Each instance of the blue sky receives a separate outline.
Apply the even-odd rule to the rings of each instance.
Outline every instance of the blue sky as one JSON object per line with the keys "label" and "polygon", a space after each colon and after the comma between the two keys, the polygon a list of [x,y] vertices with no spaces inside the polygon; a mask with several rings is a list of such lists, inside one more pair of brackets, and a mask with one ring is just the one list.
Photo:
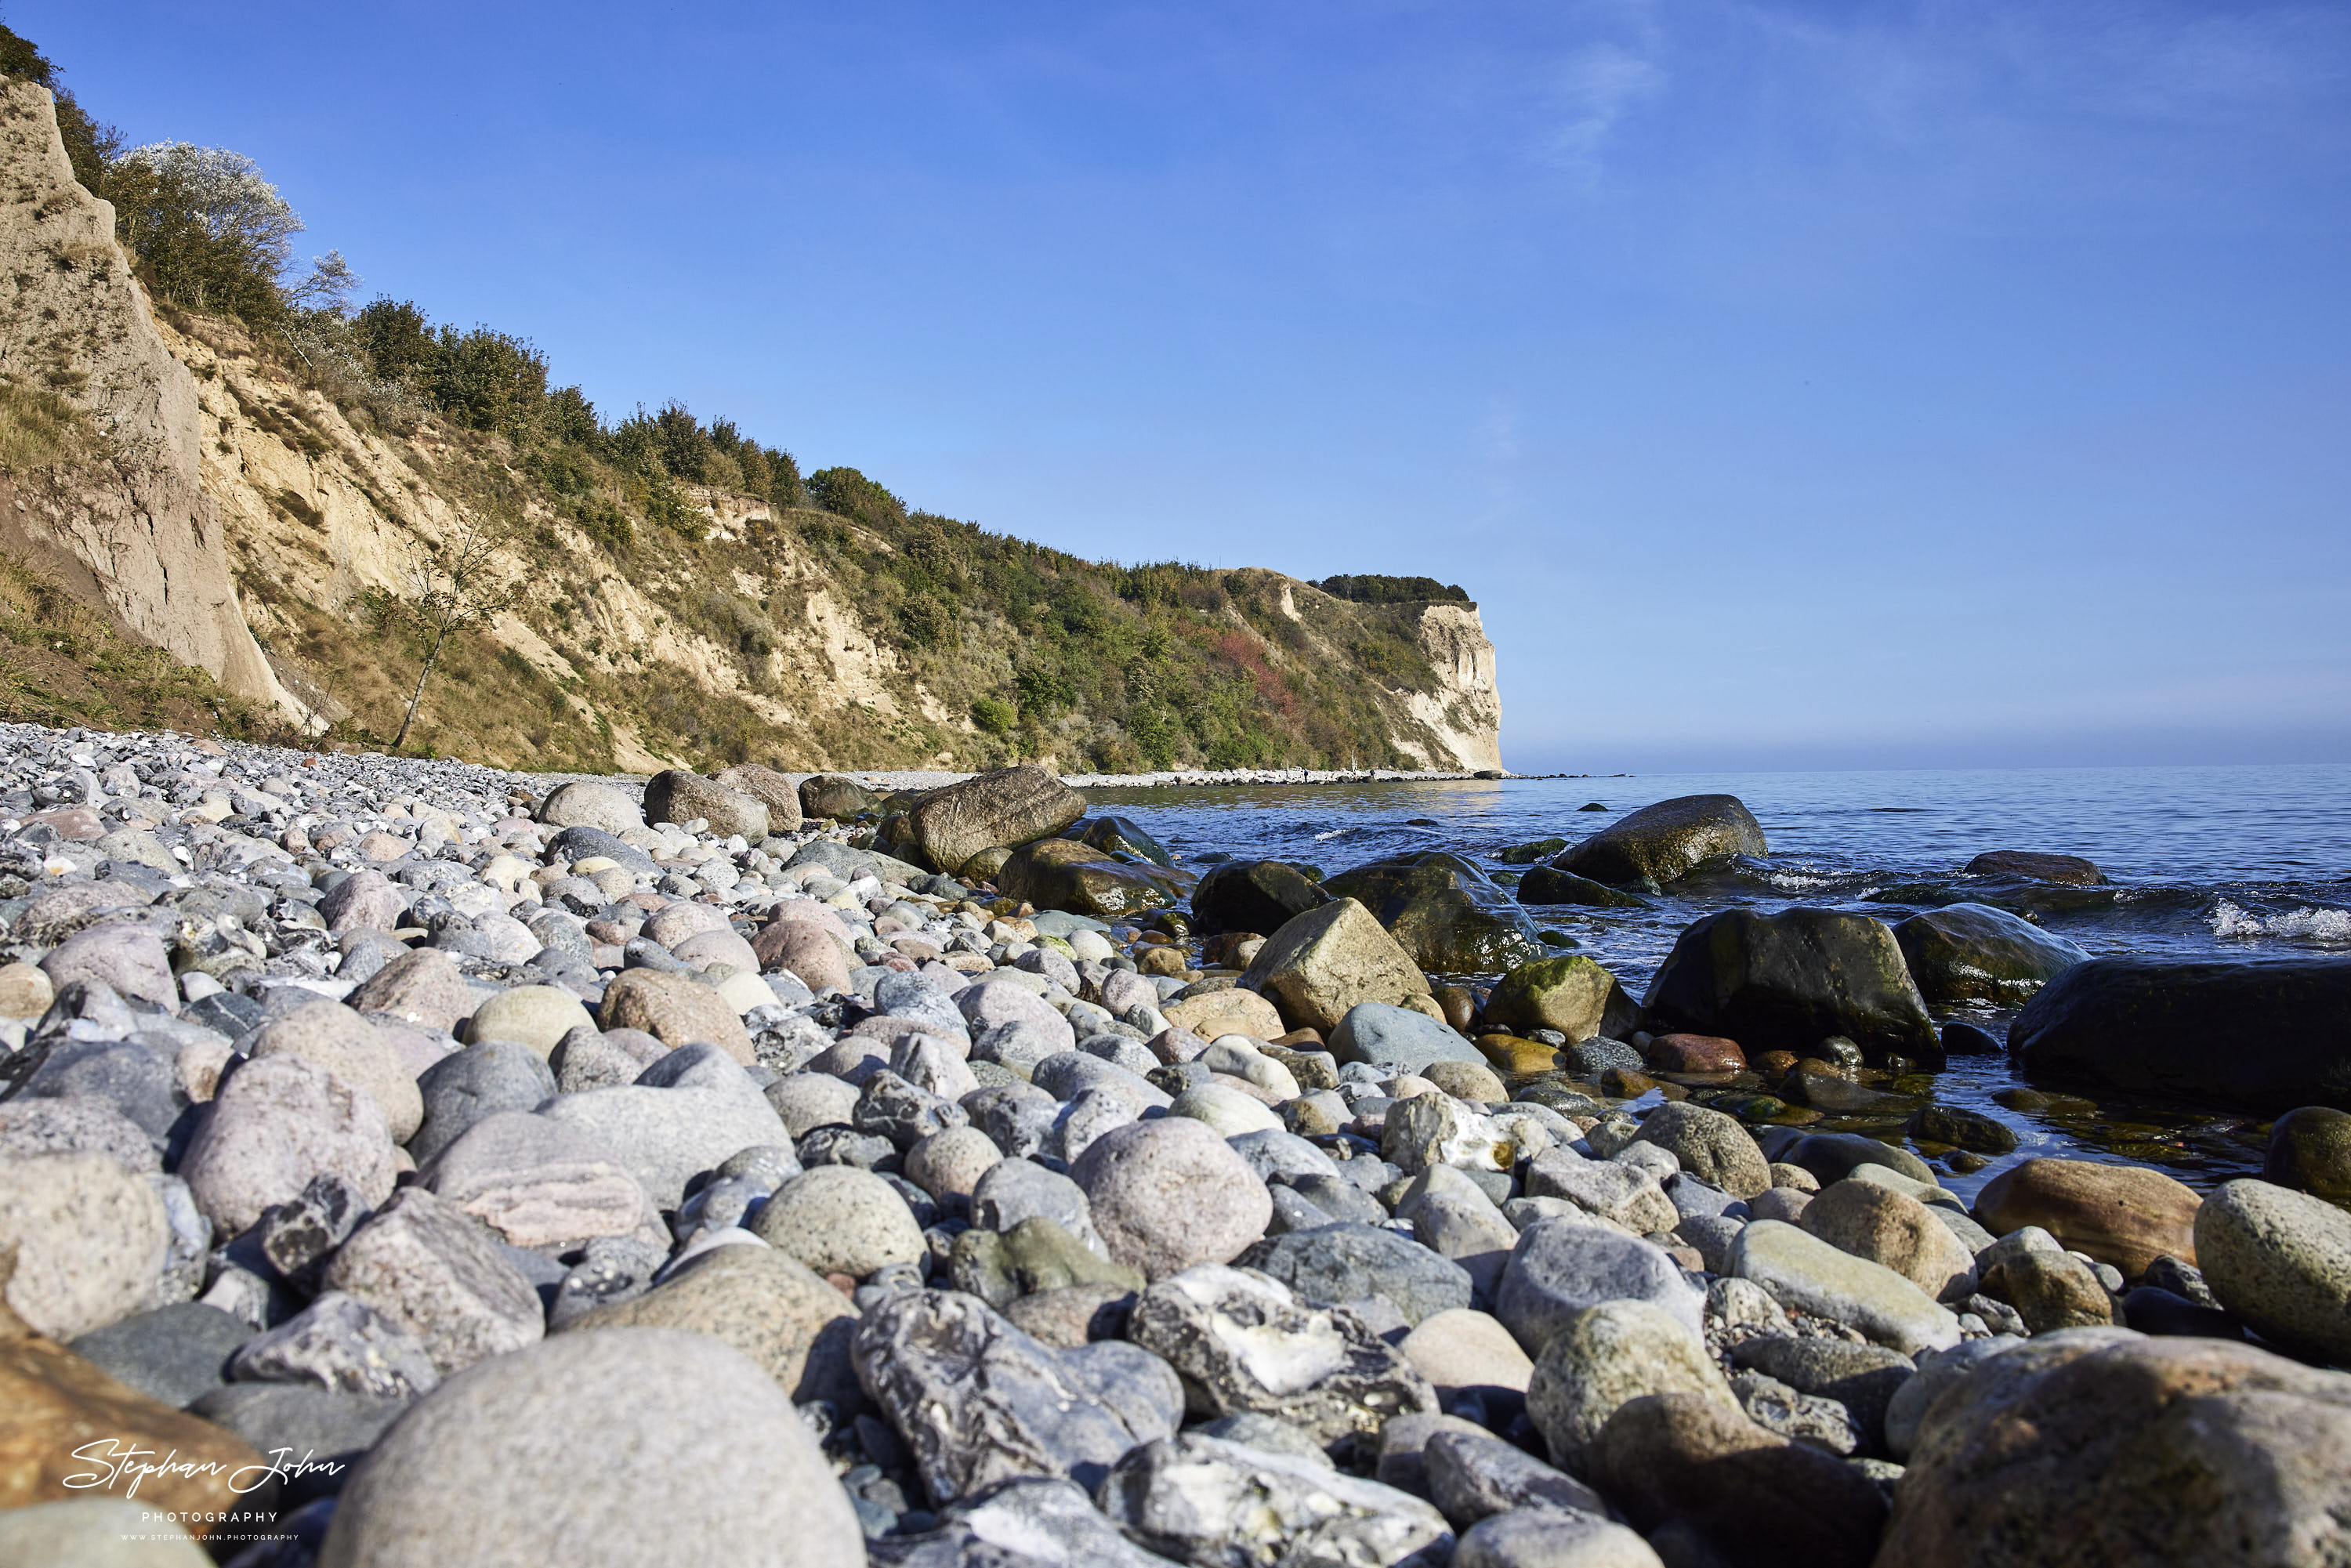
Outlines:
{"label": "blue sky", "polygon": [[531,338],[610,414],[675,395],[820,465],[854,465],[920,506],[1095,557],[1435,575],[1470,591],[1499,650],[1507,762],[1520,770],[2346,760],[2351,747],[2351,8],[2142,3],[1393,3],[314,7],[12,4],[5,18],[51,54],[87,108],[137,140],[189,139],[255,156],[309,224],[308,250],[340,247],[375,290]]}

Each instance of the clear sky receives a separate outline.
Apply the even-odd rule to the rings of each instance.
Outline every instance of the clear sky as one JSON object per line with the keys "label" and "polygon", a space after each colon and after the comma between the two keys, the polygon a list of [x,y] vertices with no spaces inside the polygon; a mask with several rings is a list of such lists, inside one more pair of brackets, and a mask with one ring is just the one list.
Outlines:
{"label": "clear sky", "polygon": [[5,19],[46,48],[87,108],[138,141],[180,138],[247,152],[376,291],[531,338],[611,415],[676,396],[820,465],[856,465],[917,505],[1097,558],[1437,576],[1469,590],[1499,650],[1506,762],[1520,770],[2346,760],[2351,744],[2351,6],[2080,1],[1228,3],[234,6],[9,0]]}

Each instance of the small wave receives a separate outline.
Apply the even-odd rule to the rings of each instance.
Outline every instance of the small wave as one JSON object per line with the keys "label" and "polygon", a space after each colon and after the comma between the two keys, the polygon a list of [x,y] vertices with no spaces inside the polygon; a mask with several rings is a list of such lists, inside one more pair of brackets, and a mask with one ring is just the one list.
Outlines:
{"label": "small wave", "polygon": [[1836,879],[1827,875],[1811,875],[1791,871],[1776,870],[1767,873],[1764,880],[1773,886],[1790,891],[1801,891],[1830,885]]}
{"label": "small wave", "polygon": [[1342,837],[1352,831],[1351,828],[1343,827],[1338,829],[1315,833],[1313,837],[1315,841],[1326,841]]}
{"label": "small wave", "polygon": [[2210,925],[2216,937],[2247,939],[2267,936],[2300,937],[2328,943],[2351,943],[2351,911],[2307,906],[2267,917],[2246,910],[2228,898],[2220,899],[2211,912]]}

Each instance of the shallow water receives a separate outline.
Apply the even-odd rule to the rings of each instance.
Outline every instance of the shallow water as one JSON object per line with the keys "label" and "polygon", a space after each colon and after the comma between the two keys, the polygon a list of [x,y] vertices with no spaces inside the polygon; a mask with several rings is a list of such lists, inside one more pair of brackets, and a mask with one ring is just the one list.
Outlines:
{"label": "shallow water", "polygon": [[[1642,804],[1692,793],[1734,793],[1758,816],[1772,850],[1769,860],[1672,885],[1650,910],[1531,909],[1540,925],[1567,934],[1640,997],[1683,927],[1726,907],[1852,906],[1892,922],[1937,903],[1918,884],[1966,891],[1959,869],[1980,852],[2005,848],[2083,855],[2098,862],[2115,887],[2050,890],[2035,902],[2039,923],[2095,954],[2189,958],[2351,956],[2351,766],[1681,774],[1615,778],[1088,789],[1094,809],[1130,815],[1190,865],[1209,852],[1307,862],[1330,873],[1411,849],[1448,849],[1483,859],[1508,846],[1550,836],[1574,841]],[[1992,1097],[2029,1086],[2001,1059],[1954,1058],[1932,1097],[1996,1116],[2020,1134],[2020,1151],[1944,1184],[1967,1194],[2015,1159],[2055,1153],[2158,1165],[2199,1188],[2259,1168],[2265,1122],[2239,1113],[2047,1084],[2037,1087],[2074,1097],[2071,1105],[2017,1112]],[[1937,1011],[2004,1033],[2008,1012],[1970,1006]]]}

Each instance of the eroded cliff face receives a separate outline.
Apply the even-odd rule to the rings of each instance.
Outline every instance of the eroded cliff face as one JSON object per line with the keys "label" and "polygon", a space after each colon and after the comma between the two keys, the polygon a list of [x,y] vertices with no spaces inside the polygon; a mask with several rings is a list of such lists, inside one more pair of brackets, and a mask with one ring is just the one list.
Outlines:
{"label": "eroded cliff face", "polygon": [[[68,456],[0,480],[0,548],[47,572],[129,630],[315,732],[349,718],[363,740],[394,731],[423,657],[412,614],[437,550],[503,517],[507,542],[496,559],[518,596],[438,668],[419,716],[421,743],[495,765],[652,770],[735,754],[804,768],[996,766],[1006,742],[976,728],[972,694],[1012,685],[1008,627],[965,628],[957,654],[921,664],[896,642],[871,564],[894,554],[891,541],[854,523],[717,490],[688,490],[705,538],[692,544],[655,530],[615,555],[530,475],[530,455],[411,409],[381,423],[366,397],[340,402],[313,376],[228,322],[172,312],[159,321],[112,239],[112,211],[73,182],[45,90],[10,85],[0,97],[0,185],[13,288],[0,307],[0,373],[81,410],[87,435]],[[1357,606],[1278,574],[1246,569],[1231,577],[1272,585],[1296,635],[1267,643],[1237,602],[1219,611],[1216,629],[1259,659],[1277,691],[1298,662],[1337,672],[1368,763],[1464,770],[1499,766],[1493,653],[1472,606]],[[1416,647],[1428,675],[1384,655],[1378,678],[1355,655],[1373,622]],[[1045,741],[1083,758],[1092,720],[1067,715]]]}
{"label": "eroded cliff face", "polygon": [[1435,602],[1423,611],[1418,628],[1418,643],[1439,684],[1437,692],[1410,692],[1404,706],[1425,741],[1400,730],[1395,737],[1398,748],[1419,753],[1425,745],[1432,768],[1499,769],[1500,701],[1498,689],[1496,651],[1474,606]]}
{"label": "eroded cliff face", "polygon": [[0,475],[0,548],[57,578],[73,594],[104,610],[132,633],[208,672],[231,694],[295,713],[244,621],[231,577],[224,527],[199,477],[198,402],[192,375],[162,343],[143,293],[114,240],[114,212],[75,182],[57,132],[52,97],[32,83],[0,83],[0,377],[16,388],[57,395],[86,417],[68,459],[17,479]]}

